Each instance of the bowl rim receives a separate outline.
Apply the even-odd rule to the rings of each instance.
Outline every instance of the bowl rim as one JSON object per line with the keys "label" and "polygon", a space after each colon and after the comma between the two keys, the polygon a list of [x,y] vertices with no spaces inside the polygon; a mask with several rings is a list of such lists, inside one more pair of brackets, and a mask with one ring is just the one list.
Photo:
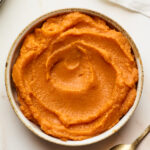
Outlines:
{"label": "bowl rim", "polygon": [[[36,135],[41,138],[47,141],[57,144],[67,146],[80,146],[92,144],[103,140],[107,138],[115,133],[125,125],[130,118],[134,112],[140,100],[140,99],[142,93],[144,78],[143,66],[139,52],[135,44],[129,34],[115,21],[106,16],[99,12],[88,9],[80,8],[68,8],[64,9],[61,9],[47,13],[38,18],[33,21],[23,29],[21,33],[17,36],[16,40],[13,43],[8,54],[5,67],[5,85],[7,93],[7,95],[13,109],[21,122],[31,131]],[[46,20],[47,18],[63,14],[66,13],[73,12],[77,11],[88,14],[88,15],[97,16],[105,21],[114,27],[125,35],[129,41],[133,51],[137,65],[139,76],[137,87],[137,94],[133,105],[129,110],[115,126],[108,130],[98,135],[84,140],[78,141],[73,141],[69,140],[67,141],[63,141],[50,135],[45,134],[42,130],[38,129],[35,125],[26,118],[18,107],[15,101],[15,99],[12,93],[11,86],[11,74],[12,60],[16,51],[19,51],[18,45],[20,45],[23,40],[25,35],[27,34],[34,28],[39,24]]]}

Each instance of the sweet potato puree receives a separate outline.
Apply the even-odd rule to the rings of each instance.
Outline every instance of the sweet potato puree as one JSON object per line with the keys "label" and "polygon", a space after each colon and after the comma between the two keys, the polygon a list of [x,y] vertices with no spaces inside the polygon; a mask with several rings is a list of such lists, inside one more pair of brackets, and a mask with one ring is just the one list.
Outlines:
{"label": "sweet potato puree", "polygon": [[20,104],[20,109],[27,118],[37,124],[45,133],[64,140],[81,140],[89,138],[99,134],[114,126],[119,120],[129,109],[133,105],[136,95],[136,83],[138,79],[138,73],[134,57],[131,52],[131,47],[125,36],[121,33],[111,28],[102,20],[96,17],[92,17],[78,12],[74,12],[50,18],[44,22],[40,28],[35,28],[34,32],[31,33],[26,36],[21,48],[20,53],[13,67],[12,75],[17,91]]}

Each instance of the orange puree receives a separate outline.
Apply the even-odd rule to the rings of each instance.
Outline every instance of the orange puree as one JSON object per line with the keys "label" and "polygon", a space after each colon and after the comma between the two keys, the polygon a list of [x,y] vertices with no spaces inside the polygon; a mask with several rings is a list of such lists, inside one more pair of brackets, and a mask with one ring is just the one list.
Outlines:
{"label": "orange puree", "polygon": [[125,36],[121,33],[111,28],[102,20],[96,17],[92,17],[78,12],[75,12],[51,18],[44,22],[41,28],[35,28],[34,32],[29,34],[26,36],[21,48],[19,57],[14,65],[12,75],[17,91],[20,104],[20,108],[25,116],[30,120],[40,126],[45,133],[64,140],[81,140],[89,138],[99,134],[114,126],[119,120],[129,109],[133,105],[136,95],[136,83],[138,79],[138,73],[134,57],[131,52],[131,47]]}

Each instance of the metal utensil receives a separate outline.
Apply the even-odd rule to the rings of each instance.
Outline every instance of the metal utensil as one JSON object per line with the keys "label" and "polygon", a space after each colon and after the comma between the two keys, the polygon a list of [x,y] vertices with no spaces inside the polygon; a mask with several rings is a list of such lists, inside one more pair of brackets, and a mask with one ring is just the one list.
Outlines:
{"label": "metal utensil", "polygon": [[135,150],[140,143],[144,138],[150,131],[150,124],[139,137],[131,144],[120,144],[115,146],[110,149],[111,150]]}

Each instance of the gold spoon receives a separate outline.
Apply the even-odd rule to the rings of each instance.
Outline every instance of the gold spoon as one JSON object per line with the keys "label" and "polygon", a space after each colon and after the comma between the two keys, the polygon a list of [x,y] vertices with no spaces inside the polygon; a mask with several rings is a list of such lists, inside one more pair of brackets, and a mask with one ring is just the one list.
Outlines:
{"label": "gold spoon", "polygon": [[120,144],[115,146],[110,149],[111,150],[135,150],[140,143],[143,139],[150,131],[150,124],[139,137],[131,144]]}

